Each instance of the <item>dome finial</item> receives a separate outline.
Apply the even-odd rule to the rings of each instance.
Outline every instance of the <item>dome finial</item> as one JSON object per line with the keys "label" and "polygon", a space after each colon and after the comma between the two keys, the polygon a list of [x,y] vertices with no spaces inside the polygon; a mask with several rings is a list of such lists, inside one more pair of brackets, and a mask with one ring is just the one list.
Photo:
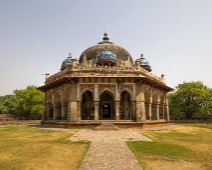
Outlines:
{"label": "dome finial", "polygon": [[103,41],[107,41],[108,43],[109,39],[107,36],[108,36],[108,35],[105,31],[104,34]]}
{"label": "dome finial", "polygon": [[68,58],[72,58],[72,54],[70,52]]}

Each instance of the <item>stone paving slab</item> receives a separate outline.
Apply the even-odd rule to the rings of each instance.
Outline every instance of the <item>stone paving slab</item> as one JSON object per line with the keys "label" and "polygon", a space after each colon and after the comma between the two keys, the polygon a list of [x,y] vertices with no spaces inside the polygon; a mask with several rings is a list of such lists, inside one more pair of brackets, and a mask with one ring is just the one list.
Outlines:
{"label": "stone paving slab", "polygon": [[71,137],[68,139],[72,141],[76,141],[87,140],[92,141],[92,143],[86,156],[81,166],[80,170],[142,170],[141,166],[140,165],[131,151],[128,147],[125,141],[152,141],[152,140],[137,132],[133,131],[126,130],[116,131],[101,131],[85,130],[81,130]]}

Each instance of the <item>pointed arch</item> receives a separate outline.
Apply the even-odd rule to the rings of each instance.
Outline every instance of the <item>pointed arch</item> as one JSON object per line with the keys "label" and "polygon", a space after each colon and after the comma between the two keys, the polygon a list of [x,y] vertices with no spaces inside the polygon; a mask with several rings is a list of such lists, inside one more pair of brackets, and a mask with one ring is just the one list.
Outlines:
{"label": "pointed arch", "polygon": [[87,90],[82,93],[81,104],[81,119],[84,120],[94,120],[94,97],[93,93],[89,90]]}
{"label": "pointed arch", "polygon": [[86,88],[82,90],[80,94],[82,100],[82,98],[84,93],[87,91],[91,92],[93,95],[93,91],[88,88]]}
{"label": "pointed arch", "polygon": [[120,119],[125,120],[133,119],[132,118],[132,111],[133,113],[132,106],[132,95],[126,90],[125,90],[121,92],[120,110]]}
{"label": "pointed arch", "polygon": [[124,92],[125,91],[129,93],[131,101],[133,97],[132,92],[130,89],[126,88],[125,88],[121,91],[121,95],[123,91]]}
{"label": "pointed arch", "polygon": [[111,89],[107,88],[103,89],[99,94],[99,98],[104,92],[110,93],[111,94],[113,98],[115,98],[115,94],[114,93]]}
{"label": "pointed arch", "polygon": [[47,94],[47,103],[52,103],[52,94],[50,93],[51,94]]}
{"label": "pointed arch", "polygon": [[55,92],[54,97],[54,104],[60,103],[61,101],[61,96],[59,92],[57,92],[59,91]]}
{"label": "pointed arch", "polygon": [[53,115],[54,119],[59,120],[63,119],[62,118],[62,114],[61,101],[61,96],[59,92],[60,91],[56,91],[54,94],[54,101],[53,99],[54,103],[53,101],[54,112],[53,110],[54,114],[53,112],[54,116]]}

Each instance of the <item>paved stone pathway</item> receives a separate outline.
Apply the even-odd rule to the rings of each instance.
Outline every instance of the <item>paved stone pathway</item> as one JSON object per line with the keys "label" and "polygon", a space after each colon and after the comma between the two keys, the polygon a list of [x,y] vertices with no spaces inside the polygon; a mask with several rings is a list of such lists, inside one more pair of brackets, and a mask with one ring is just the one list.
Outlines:
{"label": "paved stone pathway", "polygon": [[141,166],[140,165],[131,151],[128,147],[125,141],[150,141],[152,140],[135,131],[126,130],[112,131],[101,131],[85,130],[81,130],[71,137],[70,136],[69,140],[74,141],[88,140],[92,142],[91,146],[80,168],[80,170],[142,170]]}

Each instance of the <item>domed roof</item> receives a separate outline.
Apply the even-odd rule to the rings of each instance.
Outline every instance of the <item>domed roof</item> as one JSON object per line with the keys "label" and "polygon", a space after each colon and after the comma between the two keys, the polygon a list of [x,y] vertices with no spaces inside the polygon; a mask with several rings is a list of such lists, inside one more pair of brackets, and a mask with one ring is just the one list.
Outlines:
{"label": "domed roof", "polygon": [[98,43],[98,44],[91,47],[90,47],[84,51],[81,55],[79,59],[79,63],[81,63],[83,60],[83,54],[87,54],[86,55],[87,60],[95,60],[97,56],[97,53],[101,53],[103,51],[109,51],[116,55],[116,59],[121,59],[126,61],[129,57],[130,62],[133,63],[132,57],[131,56],[128,51],[121,47],[110,42],[108,36],[107,38],[107,33],[104,33],[103,41]]}
{"label": "domed roof", "polygon": [[141,54],[141,56],[139,60],[140,62],[140,66],[145,69],[151,72],[152,70],[150,64],[143,56],[143,54]]}
{"label": "domed roof", "polygon": [[69,53],[69,57],[68,57],[62,62],[61,69],[62,70],[66,68],[70,67],[70,63],[72,62],[72,58],[71,53]]}

